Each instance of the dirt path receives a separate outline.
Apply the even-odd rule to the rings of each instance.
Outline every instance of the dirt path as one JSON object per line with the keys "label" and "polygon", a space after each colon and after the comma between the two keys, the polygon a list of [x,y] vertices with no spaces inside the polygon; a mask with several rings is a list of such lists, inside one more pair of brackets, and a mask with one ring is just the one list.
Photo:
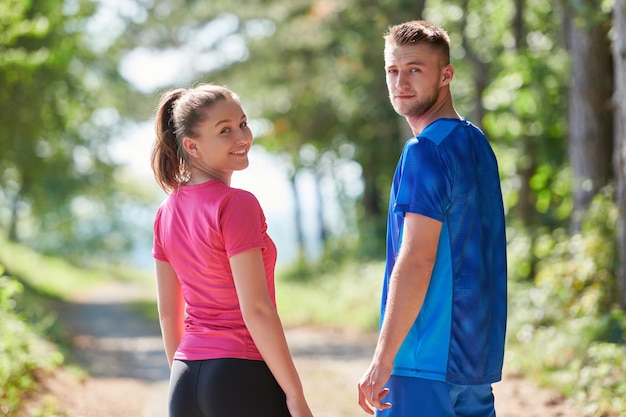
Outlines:
{"label": "dirt path", "polygon": [[[166,417],[168,371],[157,324],[138,317],[127,305],[128,301],[144,295],[141,288],[126,284],[118,284],[85,293],[74,302],[61,308],[59,313],[72,335],[77,347],[76,360],[89,371],[89,375],[81,376],[65,371],[59,372],[42,383],[42,391],[46,393],[39,402],[53,403],[69,417]],[[287,330],[287,337],[304,385],[312,409],[316,417],[334,417],[365,416],[356,403],[356,382],[369,363],[376,335],[329,329],[293,328]],[[584,417],[583,413],[554,392],[539,388],[525,379],[507,376],[502,382],[494,385],[498,417]]]}

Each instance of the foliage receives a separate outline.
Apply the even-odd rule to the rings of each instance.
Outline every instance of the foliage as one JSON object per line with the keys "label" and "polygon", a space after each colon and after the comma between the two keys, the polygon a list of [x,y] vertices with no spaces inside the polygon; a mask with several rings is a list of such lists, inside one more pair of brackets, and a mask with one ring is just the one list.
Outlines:
{"label": "foliage", "polygon": [[18,409],[25,395],[35,388],[37,378],[43,370],[50,369],[61,364],[64,357],[50,344],[43,342],[41,335],[42,331],[41,324],[32,324],[21,314],[16,311],[16,298],[23,293],[24,288],[18,281],[0,272],[0,415],[13,415]]}
{"label": "foliage", "polygon": [[[594,200],[584,224],[582,233],[571,238],[562,230],[547,232],[538,237],[530,249],[540,260],[537,269],[536,282],[533,286],[527,281],[513,279],[511,284],[509,339],[513,354],[508,358],[507,366],[531,374],[548,384],[559,387],[567,394],[581,403],[591,416],[624,415],[626,411],[622,400],[626,391],[626,314],[619,308],[614,279],[616,262],[615,229],[617,210],[612,200],[612,192],[609,188]],[[514,268],[521,252],[513,251],[512,264]]]}
{"label": "foliage", "polygon": [[[78,107],[70,94],[66,96],[68,111],[56,118],[73,117],[73,123],[63,125],[65,147],[54,154],[64,158],[59,165],[72,170],[78,158],[106,157],[107,134],[120,132],[121,112],[148,118],[147,109],[154,104],[154,96],[140,101],[128,85],[107,82],[120,79],[112,62],[158,49],[167,53],[197,46],[186,72],[178,76],[177,86],[199,80],[225,83],[240,92],[251,116],[257,121],[261,144],[289,160],[293,176],[305,169],[335,188],[347,220],[346,227],[327,230],[329,236],[357,230],[363,254],[381,257],[389,179],[404,138],[409,135],[406,125],[390,108],[382,74],[382,34],[389,24],[422,14],[421,2],[357,5],[352,1],[239,2],[235,1],[196,2],[179,0],[153,3],[132,2],[128,8],[112,10],[120,20],[118,35],[100,36],[110,41],[87,41],[88,22],[95,19],[95,9],[82,2],[64,14],[52,14],[59,21],[41,34],[49,50],[55,50],[58,32],[78,27],[65,42],[72,41],[73,59],[82,63],[66,68],[71,61],[55,60],[58,67],[58,83],[84,86]],[[453,61],[457,70],[453,89],[460,113],[471,115],[477,100],[473,82],[477,72],[467,65],[469,53],[476,54],[491,76],[483,103],[490,112],[482,123],[502,155],[510,152],[514,165],[506,171],[511,214],[515,216],[519,200],[520,170],[535,164],[540,175],[533,188],[537,211],[554,218],[549,208],[553,206],[546,179],[563,164],[563,90],[567,78],[564,54],[554,39],[558,39],[558,7],[542,0],[533,0],[526,9],[526,48],[515,48],[510,22],[513,17],[512,3],[490,0],[444,3],[429,1],[424,16],[449,28],[453,41]],[[21,229],[31,245],[40,249],[54,248],[90,258],[92,251],[120,255],[128,249],[128,234],[136,227],[126,227],[128,205],[120,204],[133,190],[116,187],[109,174],[93,170],[78,176],[82,184],[77,196],[63,200],[63,193],[74,188],[68,181],[77,176],[67,171],[52,175],[44,169],[40,175],[50,181],[59,177],[59,185],[45,184],[41,191],[48,198],[56,198],[53,204],[34,203],[27,198],[15,206],[20,214],[37,209]],[[25,169],[7,170],[6,200],[10,202]],[[363,184],[343,181],[342,171],[351,162],[357,161]],[[44,146],[56,146],[57,127],[48,126]],[[94,89],[82,80],[97,73],[106,87]],[[51,165],[48,156],[30,172],[31,176]],[[36,148],[26,146],[21,154],[30,165],[36,160],[27,151]],[[28,17],[35,12],[25,7],[16,19]],[[18,106],[24,117],[34,113],[32,108]],[[45,105],[56,100],[41,101],[42,111],[56,111]],[[97,112],[90,112],[95,98],[101,98]],[[50,84],[48,94],[57,94],[56,84]],[[103,174],[96,180],[87,180],[91,174]],[[39,126],[25,121],[19,124],[33,128]],[[480,25],[485,17],[495,24]],[[468,42],[459,39],[461,29]],[[191,58],[173,56],[172,61]],[[21,142],[37,135],[31,132]],[[528,139],[518,140],[522,132]],[[69,112],[79,107],[82,113]],[[528,147],[539,151],[529,154]],[[534,83],[538,77],[546,82]]]}
{"label": "foliage", "polygon": [[[115,12],[120,24],[95,34],[87,30],[97,17],[97,3],[86,0],[0,0],[0,123],[8,128],[0,131],[0,228],[41,251],[109,261],[124,256],[138,227],[132,219],[146,215],[138,206],[151,200],[135,183],[123,182],[107,148],[113,136],[122,136],[126,118],[148,118],[155,99],[137,91],[120,76],[118,63],[128,63],[135,54],[166,53],[178,75],[176,86],[204,80],[227,84],[240,94],[263,147],[282,155],[289,164],[291,178],[306,170],[334,187],[345,211],[346,227],[331,234],[321,266],[301,264],[293,271],[279,273],[279,306],[288,322],[327,324],[349,323],[370,329],[376,327],[380,263],[336,262],[354,254],[365,255],[362,259],[383,257],[386,200],[391,176],[403,139],[411,134],[389,105],[382,72],[382,34],[388,24],[423,16],[447,28],[452,39],[452,59],[456,70],[453,91],[458,111],[483,128],[493,144],[499,160],[507,214],[512,295],[509,340],[515,354],[510,365],[536,371],[589,405],[592,414],[618,409],[609,397],[622,398],[625,383],[617,370],[624,366],[624,315],[617,305],[615,286],[616,253],[615,242],[616,209],[610,204],[612,193],[597,197],[582,233],[571,237],[566,229],[572,212],[572,176],[566,153],[569,64],[562,7],[594,4],[577,1],[432,0],[424,1],[360,2],[353,0],[210,0],[129,0]],[[88,270],[66,269],[66,262],[37,256],[0,241],[0,260],[14,276],[41,293],[59,297],[107,275]],[[358,164],[359,180],[346,181],[341,171]],[[593,10],[607,12],[610,1]]]}
{"label": "foliage", "polygon": [[124,110],[123,101],[131,93],[119,94],[120,89],[131,91],[116,73],[116,56],[95,52],[89,34],[89,23],[96,11],[96,3],[85,0],[66,2],[62,0],[0,0],[0,86],[0,124],[8,128],[0,130],[0,226],[9,239],[27,244],[41,251],[73,255],[75,260],[93,257],[93,251],[121,256],[130,248],[131,234],[130,219],[124,216],[124,201],[147,201],[138,190],[121,184],[108,147],[112,137],[120,132],[123,124],[119,112]]}
{"label": "foliage", "polygon": [[[146,20],[129,24],[126,39],[141,39],[141,49],[159,48],[166,51],[197,45],[192,62],[177,83],[184,84],[200,81],[226,84],[240,94],[257,133],[258,143],[283,157],[289,166],[289,177],[293,182],[298,173],[305,171],[313,174],[319,183],[331,184],[349,221],[340,231],[326,225],[321,234],[331,237],[344,232],[360,234],[362,251],[369,255],[383,253],[383,243],[377,237],[384,233],[388,184],[403,141],[409,135],[405,123],[393,111],[388,101],[382,68],[382,34],[390,21],[404,15],[421,15],[419,3],[405,0],[387,4],[363,4],[353,0],[309,1],[231,1],[193,2],[179,1],[157,1],[153,8],[146,8]],[[345,181],[341,171],[358,163],[360,174],[357,180]],[[362,204],[356,206],[355,199],[361,199]]]}
{"label": "foliage", "polygon": [[[451,54],[455,70],[455,79],[452,87],[456,105],[461,113],[483,128],[494,147],[499,160],[508,219],[509,224],[521,227],[543,226],[557,228],[567,223],[571,209],[571,192],[567,173],[566,150],[567,121],[565,117],[569,69],[569,56],[561,40],[562,16],[559,4],[545,0],[531,0],[521,3],[508,2],[499,0],[470,0],[451,3],[434,0],[428,4],[427,18],[443,25],[450,33],[452,45]],[[486,72],[484,91],[477,91],[477,80],[483,76],[482,72]],[[481,65],[469,65],[476,59]],[[476,112],[480,106],[484,107],[483,112]]]}
{"label": "foliage", "polygon": [[[382,69],[382,36],[388,25],[411,18],[424,17],[447,28],[452,40],[452,60],[456,70],[452,89],[459,112],[485,129],[499,156],[511,162],[502,169],[510,219],[522,219],[524,226],[542,224],[556,228],[566,222],[571,208],[570,190],[558,178],[565,168],[566,98],[569,59],[561,40],[560,4],[543,0],[525,1],[519,31],[513,23],[517,17],[514,3],[500,0],[481,0],[375,3],[362,4],[351,0],[307,1],[233,1],[195,2],[179,1],[156,2],[154,8],[147,7],[144,20],[130,21],[125,36],[120,39],[131,56],[134,50],[129,39],[140,39],[138,50],[155,49],[170,51],[195,45],[194,58],[178,84],[206,81],[229,85],[241,95],[248,112],[258,127],[258,143],[288,160],[291,178],[305,170],[334,187],[348,223],[347,227],[325,230],[323,235],[331,238],[359,236],[361,254],[380,257],[384,252],[385,215],[390,179],[404,139],[410,136],[408,127],[389,105]],[[361,184],[343,183],[341,172],[350,160],[359,164]],[[209,34],[210,41],[200,41]]]}

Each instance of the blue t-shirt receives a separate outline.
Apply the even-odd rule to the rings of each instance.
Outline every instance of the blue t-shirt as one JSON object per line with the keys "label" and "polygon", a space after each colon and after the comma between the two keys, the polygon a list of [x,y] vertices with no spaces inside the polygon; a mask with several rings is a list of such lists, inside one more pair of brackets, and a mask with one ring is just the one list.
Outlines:
{"label": "blue t-shirt", "polygon": [[439,119],[428,126],[421,134],[407,142],[397,166],[391,190],[387,232],[387,257],[380,318],[384,317],[390,276],[401,245],[405,212],[410,212],[424,215],[442,222],[437,254],[429,287],[421,310],[395,358],[393,375],[418,377],[468,385],[492,383],[501,379],[504,351],[507,305],[506,243],[504,213],[497,162],[493,150],[482,132],[468,121],[455,119]]}

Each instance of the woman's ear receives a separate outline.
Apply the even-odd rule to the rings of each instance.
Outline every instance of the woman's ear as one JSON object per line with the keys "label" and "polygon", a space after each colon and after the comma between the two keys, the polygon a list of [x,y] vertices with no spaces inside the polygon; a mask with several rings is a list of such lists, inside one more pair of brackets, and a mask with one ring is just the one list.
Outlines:
{"label": "woman's ear", "polygon": [[187,154],[191,156],[192,157],[198,157],[198,153],[197,144],[195,140],[189,137],[184,137],[182,143],[183,148]]}

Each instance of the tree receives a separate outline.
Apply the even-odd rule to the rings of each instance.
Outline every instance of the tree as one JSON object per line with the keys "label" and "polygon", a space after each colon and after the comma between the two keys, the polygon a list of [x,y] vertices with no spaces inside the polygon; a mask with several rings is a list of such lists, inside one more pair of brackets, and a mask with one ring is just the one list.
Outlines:
{"label": "tree", "polygon": [[95,52],[86,38],[85,28],[89,19],[95,12],[95,4],[88,1],[65,2],[61,0],[42,0],[22,1],[0,0],[0,86],[0,123],[7,128],[0,130],[0,200],[7,209],[0,211],[0,224],[10,238],[30,245],[40,250],[89,257],[98,252],[122,254],[128,249],[132,230],[126,226],[129,220],[120,215],[124,202],[138,190],[121,189],[116,179],[116,165],[111,159],[107,145],[121,124],[116,86],[124,85],[116,70],[116,60]]}
{"label": "tree", "polygon": [[613,12],[613,28],[614,32],[613,47],[613,54],[615,81],[614,103],[615,107],[615,140],[613,165],[616,177],[616,200],[619,213],[619,217],[617,234],[618,238],[618,258],[617,278],[620,304],[626,309],[626,0],[615,0]]}
{"label": "tree", "polygon": [[[383,75],[382,34],[390,23],[403,21],[406,16],[420,17],[426,2],[397,2],[392,6],[381,6],[377,4],[354,5],[320,1],[308,2],[292,3],[283,14],[281,22],[273,21],[272,14],[264,15],[263,19],[270,19],[275,29],[271,36],[248,40],[250,55],[246,61],[229,68],[222,76],[224,80],[231,80],[255,103],[253,107],[273,124],[273,129],[262,142],[272,151],[289,154],[294,168],[294,177],[301,169],[311,169],[318,177],[337,178],[331,173],[326,173],[322,158],[305,163],[299,158],[303,146],[313,146],[318,156],[335,155],[334,160],[340,160],[341,148],[346,146],[356,150],[354,158],[361,166],[364,191],[360,201],[359,236],[363,253],[376,256],[383,255],[386,203],[389,181],[403,142],[410,134],[403,119],[396,115],[389,103]],[[255,68],[253,77],[249,76],[251,67]]]}
{"label": "tree", "polygon": [[593,198],[613,177],[612,167],[613,137],[613,114],[611,100],[613,92],[613,71],[609,37],[610,21],[609,15],[601,10],[600,0],[586,0],[572,3],[566,14],[570,52],[572,64],[568,102],[569,108],[568,121],[569,155],[573,176],[573,190],[574,206],[571,222],[571,230],[575,232],[580,230],[580,223]]}
{"label": "tree", "polygon": [[[272,128],[258,141],[273,152],[283,154],[293,167],[290,173],[292,185],[301,171],[313,173],[319,182],[338,179],[337,175],[327,171],[338,167],[326,163],[329,159],[341,165],[345,148],[355,149],[354,158],[362,167],[364,188],[359,211],[359,234],[367,253],[381,256],[384,252],[385,216],[388,184],[403,141],[408,136],[405,122],[395,114],[388,101],[383,73],[382,34],[390,23],[403,21],[407,16],[420,17],[426,3],[405,0],[387,5],[370,2],[364,4],[354,1],[342,2],[322,0],[268,1],[159,1],[148,11],[146,22],[130,23],[124,39],[138,39],[140,47],[148,49],[184,48],[186,44],[196,44],[199,36],[212,35],[194,57],[187,77],[181,77],[180,83],[199,80],[227,84],[243,96],[250,116],[264,118]],[[212,69],[203,73],[197,69],[206,59],[220,57]],[[312,147],[316,151],[305,154],[317,156],[312,160],[302,160],[302,151]],[[322,223],[319,236],[330,236]],[[302,220],[298,220],[295,229],[300,230]],[[335,189],[345,189],[343,183]]]}
{"label": "tree", "polygon": [[[209,81],[227,84],[243,96],[250,117],[262,119],[268,127],[258,142],[271,151],[282,154],[292,164],[291,178],[297,195],[296,178],[301,172],[313,172],[319,182],[331,178],[337,182],[336,166],[327,161],[341,161],[345,148],[354,150],[350,157],[362,167],[363,192],[355,208],[359,211],[358,232],[363,253],[382,255],[388,185],[403,141],[410,135],[403,119],[393,112],[387,97],[382,68],[382,34],[388,25],[412,18],[424,17],[446,27],[452,38],[452,57],[456,70],[453,91],[459,111],[485,130],[500,158],[509,224],[527,230],[532,237],[568,226],[574,205],[578,214],[589,197],[611,178],[609,137],[610,113],[607,101],[611,94],[610,81],[596,89],[596,80],[611,80],[607,15],[594,1],[579,3],[594,10],[566,8],[569,3],[544,0],[472,0],[415,2],[405,1],[381,4],[326,0],[262,1],[218,0],[211,2],[174,0],[158,2],[146,12],[147,20],[131,22],[122,42],[138,39],[140,48],[175,50],[190,45],[202,45],[189,60],[190,71],[179,82]],[[597,64],[592,75],[582,77],[590,60]],[[572,48],[571,64],[572,83],[568,83],[570,73],[568,47]],[[568,111],[572,139],[568,146]],[[596,104],[586,110],[590,96]],[[319,236],[328,236],[322,224]],[[568,110],[568,90],[573,104]],[[134,45],[123,46],[130,52]],[[583,187],[592,184],[591,192]]]}
{"label": "tree", "polygon": [[462,0],[457,9],[450,3],[431,3],[430,18],[444,25],[451,35],[453,63],[456,69],[452,88],[460,113],[482,128],[492,142],[499,157],[506,197],[509,224],[530,229],[546,225],[552,228],[560,226],[570,213],[565,202],[570,189],[563,190],[559,177],[566,164],[564,154],[566,125],[563,115],[567,108],[563,98],[566,93],[568,61],[563,44],[559,42],[562,19],[557,4],[543,0],[530,0],[505,2],[488,0]]}

